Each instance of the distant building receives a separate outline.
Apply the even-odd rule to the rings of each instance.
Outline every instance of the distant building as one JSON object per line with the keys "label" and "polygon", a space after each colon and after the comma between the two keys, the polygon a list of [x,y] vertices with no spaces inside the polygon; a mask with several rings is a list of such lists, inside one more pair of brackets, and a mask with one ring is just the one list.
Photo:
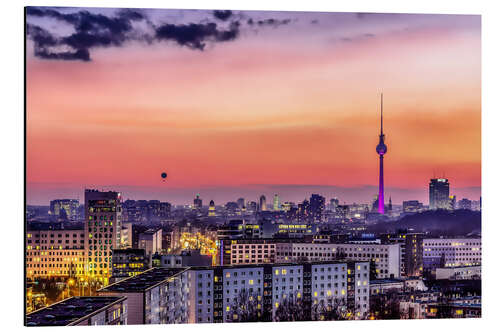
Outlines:
{"label": "distant building", "polygon": [[456,197],[455,195],[451,195],[449,196],[448,209],[450,210],[454,210],[456,206]]}
{"label": "distant building", "polygon": [[266,197],[263,195],[261,195],[259,199],[259,211],[266,211],[267,209],[266,201]]}
{"label": "distant building", "polygon": [[201,199],[199,194],[196,194],[196,198],[195,196],[193,203],[193,207],[196,209],[201,209],[202,207],[202,199]]}
{"label": "distant building", "polygon": [[403,213],[415,213],[422,212],[423,210],[423,203],[422,203],[417,200],[410,200],[408,201],[403,201]]}
{"label": "distant building", "polygon": [[76,220],[77,218],[79,205],[79,201],[75,199],[58,199],[50,201],[50,212],[49,210],[50,215],[67,220]]}
{"label": "distant building", "polygon": [[237,199],[238,208],[241,209],[243,209],[245,206],[245,200],[244,198],[241,198]]}
{"label": "distant building", "polygon": [[125,296],[117,297],[107,297],[91,296],[89,297],[72,297],[46,307],[27,314],[25,322],[27,326],[83,326],[106,325],[127,325],[127,299]]}
{"label": "distant building", "polygon": [[335,212],[337,207],[339,204],[339,199],[337,198],[334,198],[330,199],[330,205],[329,209],[334,212]]}
{"label": "distant building", "polygon": [[213,200],[211,200],[209,204],[208,215],[209,216],[215,216],[215,204]]}
{"label": "distant building", "polygon": [[448,179],[440,178],[436,179],[431,179],[429,185],[429,206],[431,210],[440,209],[449,209],[449,200],[450,196],[449,187],[449,183]]}
{"label": "distant building", "polygon": [[162,229],[149,229],[138,235],[139,239],[138,248],[145,250],[146,255],[151,255],[156,253],[160,253],[162,250]]}
{"label": "distant building", "polygon": [[466,198],[464,198],[459,201],[458,202],[458,207],[459,209],[463,209],[472,210],[472,201]]}
{"label": "distant building", "polygon": [[275,194],[273,200],[273,209],[274,211],[278,211],[281,210],[280,199],[278,195],[279,194]]}
{"label": "distant building", "polygon": [[310,201],[311,221],[316,222],[320,222],[323,220],[323,216],[325,207],[325,199],[323,196],[316,194],[312,194],[310,198]]}

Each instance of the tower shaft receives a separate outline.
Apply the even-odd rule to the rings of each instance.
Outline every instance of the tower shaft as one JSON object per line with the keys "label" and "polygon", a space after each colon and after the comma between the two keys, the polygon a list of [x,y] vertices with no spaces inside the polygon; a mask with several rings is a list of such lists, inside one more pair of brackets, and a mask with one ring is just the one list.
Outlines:
{"label": "tower shaft", "polygon": [[384,181],[383,160],[383,155],[379,155],[380,164],[379,165],[379,184],[378,205],[378,211],[380,214],[384,214],[385,210],[384,203]]}

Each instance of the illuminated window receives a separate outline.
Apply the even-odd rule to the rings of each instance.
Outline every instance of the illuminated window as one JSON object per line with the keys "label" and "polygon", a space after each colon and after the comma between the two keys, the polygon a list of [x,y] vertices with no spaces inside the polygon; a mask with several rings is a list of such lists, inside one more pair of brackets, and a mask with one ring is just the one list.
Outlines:
{"label": "illuminated window", "polygon": [[249,280],[249,284],[252,285],[254,284],[254,280]]}

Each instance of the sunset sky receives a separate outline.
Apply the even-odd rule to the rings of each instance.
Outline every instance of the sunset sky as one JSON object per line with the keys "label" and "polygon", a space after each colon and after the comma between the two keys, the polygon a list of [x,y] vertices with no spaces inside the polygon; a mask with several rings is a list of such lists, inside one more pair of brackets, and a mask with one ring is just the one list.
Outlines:
{"label": "sunset sky", "polygon": [[[384,160],[386,197],[399,204],[402,200],[417,199],[427,204],[429,178],[445,175],[450,181],[452,195],[478,200],[481,189],[481,18],[476,15],[383,14],[165,10],[131,10],[31,7],[27,11],[27,203],[47,205],[54,198],[83,198],[84,187],[122,191],[125,198],[163,200],[178,204],[191,202],[197,192],[207,204],[211,198],[219,205],[242,196],[247,200],[257,200],[261,193],[270,199],[277,192],[284,201],[300,201],[316,192],[348,202],[369,202],[378,191],[378,157],[375,151],[379,132],[380,92],[384,92],[384,128],[388,150]],[[159,174],[168,172],[167,181],[163,182]]]}

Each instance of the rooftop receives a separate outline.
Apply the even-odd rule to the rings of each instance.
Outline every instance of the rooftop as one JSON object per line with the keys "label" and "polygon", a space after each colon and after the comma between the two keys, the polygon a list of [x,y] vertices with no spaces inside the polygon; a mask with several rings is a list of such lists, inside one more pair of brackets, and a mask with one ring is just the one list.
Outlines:
{"label": "rooftop", "polygon": [[336,260],[320,261],[300,263],[299,262],[277,263],[268,263],[248,264],[236,265],[214,266],[208,266],[204,267],[200,266],[194,267],[190,267],[190,270],[206,270],[218,268],[223,269],[238,269],[247,268],[270,267],[277,267],[296,266],[300,266],[309,264],[312,265],[316,265],[339,264],[345,264],[349,262],[362,263],[368,263],[368,260],[355,260],[345,259],[343,260]]}
{"label": "rooftop", "polygon": [[90,297],[73,297],[51,305],[26,315],[26,326],[66,326],[74,324],[109,306],[124,300],[125,297],[92,296]]}
{"label": "rooftop", "polygon": [[135,276],[122,280],[99,290],[99,292],[143,292],[157,285],[182,272],[188,269],[186,268],[173,268],[155,267]]}

